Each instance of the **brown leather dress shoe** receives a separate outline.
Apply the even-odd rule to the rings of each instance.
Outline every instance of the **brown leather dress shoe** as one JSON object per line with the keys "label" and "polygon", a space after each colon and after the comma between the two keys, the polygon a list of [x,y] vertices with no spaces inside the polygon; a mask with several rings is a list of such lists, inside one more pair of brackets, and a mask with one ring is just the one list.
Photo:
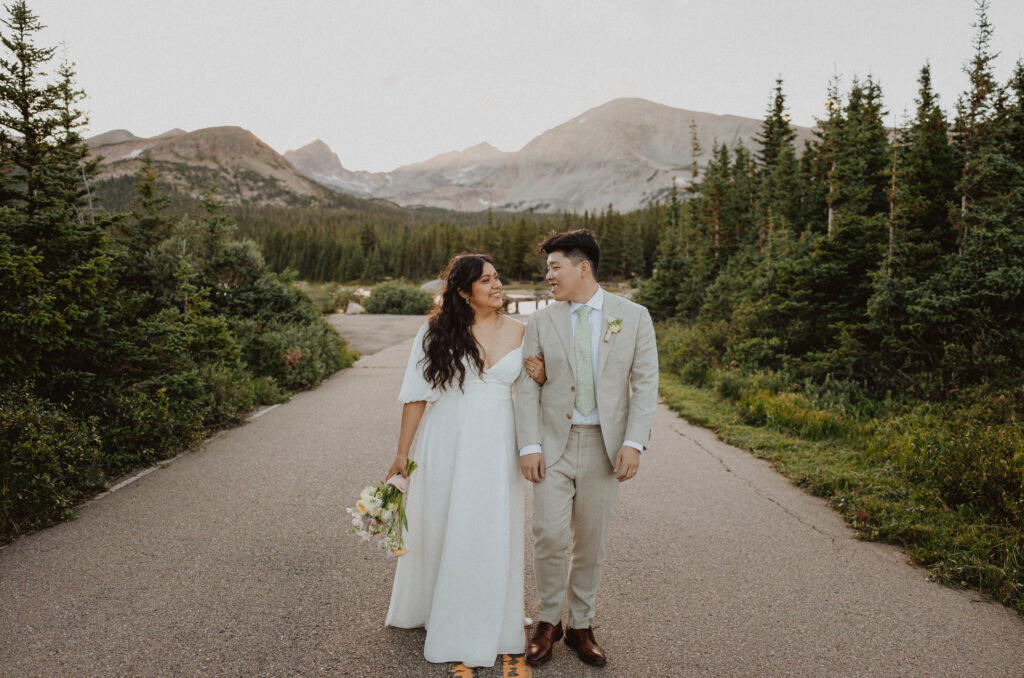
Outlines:
{"label": "brown leather dress shoe", "polygon": [[561,621],[554,625],[541,621],[537,625],[526,648],[525,659],[529,665],[538,665],[550,659],[554,643],[563,638],[563,629]]}
{"label": "brown leather dress shoe", "polygon": [[603,651],[596,642],[594,636],[592,628],[583,629],[566,629],[565,634],[565,642],[569,647],[573,649],[582,661],[588,664],[596,666],[601,666],[605,665],[607,660]]}

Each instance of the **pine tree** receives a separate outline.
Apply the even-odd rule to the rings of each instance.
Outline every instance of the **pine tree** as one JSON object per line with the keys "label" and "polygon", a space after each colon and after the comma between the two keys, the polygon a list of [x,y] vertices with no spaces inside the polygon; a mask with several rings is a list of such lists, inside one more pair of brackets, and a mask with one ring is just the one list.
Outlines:
{"label": "pine tree", "polygon": [[886,213],[888,209],[887,181],[889,174],[891,149],[889,145],[888,134],[884,126],[881,87],[870,77],[863,83],[854,78],[845,108],[837,109],[839,103],[834,89],[830,93],[830,118],[822,123],[831,167],[829,174],[830,235],[834,234],[837,217],[841,214],[868,216]]}
{"label": "pine tree", "polygon": [[968,67],[969,89],[958,99],[954,143],[962,155],[961,173],[955,187],[960,207],[951,211],[958,236],[957,251],[942,258],[935,273],[908,291],[908,327],[913,333],[918,361],[930,369],[934,389],[954,389],[982,381],[997,382],[1011,378],[1014,370],[1021,368],[1024,354],[1024,336],[1019,309],[1024,306],[1024,160],[1018,145],[1022,130],[1013,122],[1024,118],[1024,81],[1018,68],[1008,88],[999,87],[992,73],[993,54],[989,50],[992,30],[987,18],[987,2],[979,2],[975,53]]}
{"label": "pine tree", "polygon": [[949,126],[932,89],[930,67],[926,64],[920,72],[916,114],[909,127],[899,133],[892,221],[894,232],[894,275],[921,280],[935,271],[941,257],[955,251],[956,232],[949,220],[950,208],[956,198],[955,179],[959,170],[956,154],[948,139]]}
{"label": "pine tree", "polygon": [[997,103],[1003,94],[995,78],[993,64],[998,54],[991,51],[992,26],[988,19],[988,0],[980,0],[977,4],[977,17],[973,56],[964,69],[970,79],[970,89],[961,96],[956,105],[957,113],[954,138],[957,148],[963,156],[963,169],[956,188],[960,196],[960,212],[955,222],[959,235],[961,250],[969,237],[974,225],[969,214],[974,207],[984,209],[986,196],[992,195],[998,169],[993,162],[994,128],[989,124],[993,119]]}
{"label": "pine tree", "polygon": [[[105,222],[97,222],[89,212],[87,184],[96,164],[84,161],[89,153],[79,132],[86,119],[76,106],[85,95],[74,86],[74,67],[65,63],[58,68],[55,81],[48,80],[45,69],[54,56],[54,49],[37,47],[34,40],[43,26],[22,0],[10,5],[1,39],[5,52],[0,58],[0,208],[3,220],[0,233],[0,257],[7,280],[18,296],[4,315],[1,331],[13,340],[13,355],[4,357],[0,364],[13,378],[39,376],[45,362],[54,381],[67,382],[69,374],[79,371],[104,321],[103,298],[112,283],[111,258],[106,254]],[[55,396],[67,390],[66,385],[50,385]]]}
{"label": "pine tree", "polygon": [[757,141],[762,145],[758,155],[758,173],[757,218],[760,228],[760,240],[765,244],[777,233],[785,233],[799,222],[801,214],[801,200],[800,167],[796,157],[794,145],[795,133],[789,123],[789,116],[786,112],[785,97],[782,88],[783,81],[780,76],[776,82],[772,103],[767,112]]}
{"label": "pine tree", "polygon": [[842,103],[839,92],[839,80],[837,75],[829,84],[827,92],[826,105],[827,118],[818,121],[818,129],[814,131],[818,139],[816,149],[822,165],[828,168],[826,173],[827,191],[826,195],[827,211],[827,235],[831,238],[837,207],[842,206],[843,198],[837,175],[841,151],[844,145],[846,134]]}
{"label": "pine tree", "polygon": [[829,185],[828,176],[830,165],[825,152],[823,142],[820,138],[816,140],[806,140],[799,161],[800,203],[798,220],[800,233],[827,233],[830,213],[828,202]]}
{"label": "pine tree", "polygon": [[383,279],[385,275],[381,254],[378,247],[374,247],[366,258],[364,267],[359,277],[363,281],[370,283],[374,283]]}
{"label": "pine tree", "polygon": [[778,76],[776,80],[772,100],[756,140],[760,147],[757,156],[759,170],[763,172],[769,172],[776,166],[780,154],[785,147],[792,148],[795,137],[795,133],[789,122],[789,116],[786,111],[782,77]]}

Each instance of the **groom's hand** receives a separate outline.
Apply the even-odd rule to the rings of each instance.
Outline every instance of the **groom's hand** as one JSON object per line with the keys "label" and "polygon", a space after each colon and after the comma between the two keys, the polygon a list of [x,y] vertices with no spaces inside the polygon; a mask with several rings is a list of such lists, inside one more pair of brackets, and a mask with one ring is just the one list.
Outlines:
{"label": "groom's hand", "polygon": [[521,472],[526,479],[533,483],[538,483],[543,479],[545,471],[544,467],[543,456],[541,453],[534,453],[520,456],[520,468]]}
{"label": "groom's hand", "polygon": [[630,446],[625,445],[620,448],[616,457],[614,472],[618,473],[617,479],[620,483],[635,476],[638,471],[640,452],[636,449]]}

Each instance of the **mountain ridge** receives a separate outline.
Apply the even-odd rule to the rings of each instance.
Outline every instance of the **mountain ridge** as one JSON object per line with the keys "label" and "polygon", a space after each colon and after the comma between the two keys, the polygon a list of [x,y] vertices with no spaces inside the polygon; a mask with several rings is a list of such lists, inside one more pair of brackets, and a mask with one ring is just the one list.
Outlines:
{"label": "mountain ridge", "polygon": [[142,155],[147,152],[161,173],[161,181],[175,190],[196,198],[212,185],[225,202],[239,204],[244,202],[275,205],[293,204],[304,199],[329,198],[328,190],[299,172],[281,155],[249,131],[237,126],[219,126],[187,132],[175,129],[154,137],[139,138],[129,133],[116,135],[102,134],[86,140],[92,158],[99,158],[100,180],[113,179],[136,174],[142,165]]}
{"label": "mountain ridge", "polygon": [[[102,156],[101,169],[106,176],[121,176],[137,171],[142,153],[147,151],[177,189],[196,195],[198,177],[228,191],[227,201],[287,204],[296,200],[329,199],[332,191],[364,199],[384,200],[405,207],[430,207],[467,211],[494,209],[513,211],[530,209],[545,212],[599,210],[611,205],[622,212],[636,209],[666,197],[673,185],[684,186],[692,179],[691,124],[695,124],[702,153],[697,162],[704,165],[718,143],[734,148],[740,143],[755,151],[762,120],[679,109],[638,98],[618,98],[592,108],[537,135],[517,151],[503,151],[486,142],[379,173],[345,168],[338,155],[319,138],[297,149],[279,154],[249,131],[232,125],[185,132],[176,128],[156,137],[140,139],[127,130],[114,130],[86,140],[95,156]],[[811,128],[794,126],[797,146],[812,135]]]}
{"label": "mountain ridge", "polygon": [[[385,172],[340,173],[327,177],[295,156],[286,156],[304,175],[340,190],[359,190],[358,195],[385,199],[404,206],[427,206],[461,210],[500,209],[504,210],[577,211],[602,209],[611,204],[625,212],[664,198],[674,185],[685,185],[691,180],[691,121],[696,122],[699,142],[705,153],[698,159],[705,163],[716,144],[724,142],[732,149],[741,143],[755,151],[762,121],[744,117],[679,109],[637,98],[618,98],[591,109],[538,135],[517,151],[503,152],[485,142],[461,151],[454,151]],[[795,127],[798,145],[812,133],[810,128]]]}

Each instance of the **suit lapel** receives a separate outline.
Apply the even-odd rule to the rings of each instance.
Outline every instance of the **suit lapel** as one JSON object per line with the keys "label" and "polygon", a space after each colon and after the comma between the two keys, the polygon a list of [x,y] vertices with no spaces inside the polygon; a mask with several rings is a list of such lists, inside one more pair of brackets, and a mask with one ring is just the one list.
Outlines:
{"label": "suit lapel", "polygon": [[614,296],[606,290],[604,302],[602,310],[602,316],[598,352],[598,365],[597,374],[598,380],[603,371],[614,342],[614,337],[608,342],[604,341],[607,331],[610,319],[615,318],[621,318],[618,301],[618,297]]}
{"label": "suit lapel", "polygon": [[571,326],[571,308],[569,302],[558,302],[558,305],[552,310],[551,319],[554,325],[555,331],[566,354],[571,369],[575,379],[575,353],[573,348],[573,344]]}

